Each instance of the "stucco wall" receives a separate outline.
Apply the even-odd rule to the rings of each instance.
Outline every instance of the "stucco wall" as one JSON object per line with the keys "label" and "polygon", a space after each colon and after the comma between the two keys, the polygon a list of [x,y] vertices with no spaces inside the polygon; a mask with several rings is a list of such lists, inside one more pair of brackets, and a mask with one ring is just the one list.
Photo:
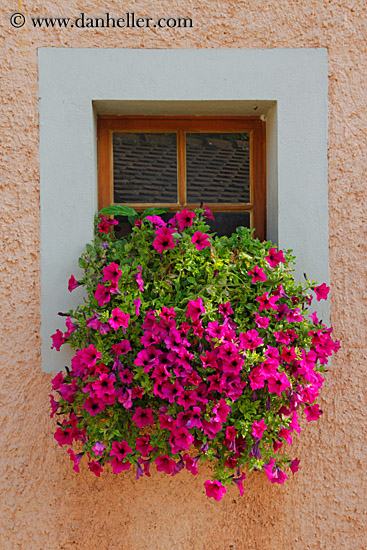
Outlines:
{"label": "stucco wall", "polygon": [[[115,0],[108,2],[110,15],[132,10],[143,15],[187,15],[193,17],[194,29],[165,29],[35,30],[28,23],[21,29],[12,29],[8,17],[15,11],[34,16],[77,16],[80,11],[92,16],[104,15],[107,5],[98,0],[57,2],[4,0],[1,13],[2,63],[0,137],[2,142],[0,222],[3,239],[1,254],[2,265],[1,402],[1,476],[0,549],[99,550],[233,549],[294,550],[339,549],[351,550],[367,547],[366,522],[367,504],[365,430],[366,306],[366,149],[367,141],[366,100],[367,51],[366,34],[367,10],[360,1],[253,1],[249,3],[236,0],[189,2],[130,2],[127,9]],[[202,484],[206,477],[205,470],[196,478],[185,472],[172,479],[159,473],[136,482],[133,473],[116,477],[111,472],[100,479],[85,471],[75,474],[67,457],[52,438],[53,421],[48,417],[48,396],[51,376],[40,372],[40,301],[37,47],[72,47],[191,48],[246,48],[327,47],[329,59],[329,201],[331,320],[342,347],[330,371],[322,393],[323,417],[317,425],[306,425],[295,451],[303,468],[284,486],[269,485],[263,474],[251,475],[241,500],[234,487],[220,503],[206,500]]]}

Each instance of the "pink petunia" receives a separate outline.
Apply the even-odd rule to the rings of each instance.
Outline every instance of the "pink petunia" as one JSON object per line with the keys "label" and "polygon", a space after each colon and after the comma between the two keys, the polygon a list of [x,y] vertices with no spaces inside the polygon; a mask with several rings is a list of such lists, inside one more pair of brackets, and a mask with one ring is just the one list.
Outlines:
{"label": "pink petunia", "polygon": [[99,283],[96,290],[94,295],[97,301],[99,306],[102,306],[109,302],[111,298],[110,289],[106,288],[106,287]]}
{"label": "pink petunia", "polygon": [[133,301],[135,308],[135,315],[138,316],[139,316],[140,312],[141,300],[142,299],[138,298]]}
{"label": "pink petunia", "polygon": [[323,413],[323,411],[319,409],[319,404],[314,404],[316,405],[305,407],[304,412],[306,416],[307,422],[316,421]]}
{"label": "pink petunia", "polygon": [[115,331],[119,329],[121,327],[126,328],[128,327],[130,315],[128,313],[126,314],[117,308],[116,308],[112,310],[110,319],[108,321],[110,325]]}
{"label": "pink petunia", "polygon": [[119,223],[118,221],[114,219],[110,219],[108,220],[102,215],[100,216],[99,216],[102,221],[98,224],[98,229],[100,233],[108,233],[110,230],[111,226],[116,225]]}
{"label": "pink petunia", "polygon": [[187,227],[191,227],[193,224],[193,220],[195,216],[195,212],[189,212],[186,208],[181,211],[175,215],[175,218],[178,224],[180,231],[182,231]]}
{"label": "pink petunia", "polygon": [[319,301],[323,299],[326,300],[329,292],[330,291],[330,287],[327,287],[325,283],[322,283],[322,284],[314,288],[315,294],[316,292],[316,297],[317,301]]}
{"label": "pink petunia", "polygon": [[211,245],[208,239],[210,238],[208,234],[204,234],[199,231],[196,231],[191,239],[191,243],[195,244],[197,250],[199,251],[207,247],[211,247]]}
{"label": "pink petunia", "polygon": [[162,471],[170,475],[173,471],[176,465],[175,461],[169,458],[168,455],[165,455],[155,458],[154,463],[155,461],[157,471]]}
{"label": "pink petunia", "polygon": [[254,421],[252,427],[252,435],[257,438],[262,439],[264,431],[268,429],[267,428],[263,419],[262,419],[258,422],[259,421]]}
{"label": "pink petunia", "polygon": [[166,228],[162,228],[156,232],[156,238],[153,242],[153,246],[159,253],[163,253],[164,250],[173,249],[176,244],[172,236],[173,229]]}
{"label": "pink petunia", "polygon": [[78,328],[78,325],[72,323],[70,315],[66,320],[66,322],[65,323],[68,330],[66,331],[64,335],[65,339],[69,338],[72,333]]}
{"label": "pink petunia", "polygon": [[207,497],[212,498],[213,498],[217,501],[220,501],[226,493],[226,490],[224,486],[217,480],[212,480],[214,481],[207,480],[204,484],[204,485],[206,492]]}
{"label": "pink petunia", "polygon": [[135,276],[134,277],[138,286],[138,290],[141,292],[145,291],[144,290],[144,282],[141,276],[142,270],[143,269],[139,266],[137,266],[138,273],[133,275]]}
{"label": "pink petunia", "polygon": [[65,339],[63,334],[58,328],[56,332],[56,333],[51,336],[53,343],[53,344],[50,349],[54,348],[57,350],[55,351],[60,351],[61,344],[62,345],[65,341]]}
{"label": "pink petunia", "polygon": [[198,320],[200,315],[205,313],[205,306],[204,308],[203,302],[201,298],[196,299],[198,300],[189,301],[187,306],[186,317],[190,317],[194,322]]}
{"label": "pink petunia", "polygon": [[265,309],[277,309],[276,302],[278,301],[279,297],[280,296],[270,296],[269,298],[269,293],[265,292],[263,295],[256,298],[256,301],[258,301],[260,305],[259,308],[259,312],[263,311]]}
{"label": "pink petunia", "polygon": [[144,409],[140,407],[137,407],[136,411],[132,417],[132,420],[137,424],[140,429],[148,425],[153,424],[154,424],[154,419],[151,408]]}
{"label": "pink petunia", "polygon": [[267,328],[270,322],[270,318],[261,316],[256,312],[254,313],[255,319],[255,324],[260,328]]}
{"label": "pink petunia", "polygon": [[68,282],[68,290],[71,292],[76,288],[79,286],[80,286],[84,283],[78,282],[72,274]]}
{"label": "pink petunia", "polygon": [[281,263],[285,263],[285,260],[283,255],[283,251],[281,249],[278,253],[275,248],[271,248],[267,257],[266,258],[267,261],[271,267],[276,267]]}
{"label": "pink petunia", "polygon": [[113,262],[103,268],[103,282],[110,282],[114,285],[117,285],[122,273],[121,269],[119,269],[119,265],[114,262]]}
{"label": "pink petunia", "polygon": [[258,266],[255,266],[252,270],[247,273],[248,276],[252,276],[252,283],[261,282],[268,280],[263,269]]}

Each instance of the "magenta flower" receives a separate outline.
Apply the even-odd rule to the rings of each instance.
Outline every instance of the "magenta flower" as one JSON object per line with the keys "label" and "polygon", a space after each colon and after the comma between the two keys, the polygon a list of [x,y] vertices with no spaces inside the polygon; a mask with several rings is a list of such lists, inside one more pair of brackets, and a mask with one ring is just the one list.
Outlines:
{"label": "magenta flower", "polygon": [[243,349],[255,350],[259,346],[263,345],[263,340],[260,336],[259,338],[259,334],[255,329],[251,329],[245,333],[240,333],[239,335],[240,347]]}
{"label": "magenta flower", "polygon": [[100,442],[98,440],[92,448],[92,450],[96,456],[102,456],[105,449],[105,446]]}
{"label": "magenta flower", "polygon": [[325,283],[322,283],[322,284],[314,288],[315,294],[316,292],[316,297],[317,301],[324,299],[326,300],[329,292],[330,291],[330,287],[327,287]]}
{"label": "magenta flower", "polygon": [[175,215],[175,219],[177,220],[180,231],[182,231],[187,227],[191,227],[193,223],[193,220],[195,216],[195,212],[189,212],[186,208],[181,211],[183,212],[178,213]]}
{"label": "magenta flower", "polygon": [[108,233],[110,229],[111,226],[116,225],[120,222],[116,221],[118,220],[112,219],[107,220],[102,214],[101,216],[99,216],[102,221],[98,224],[98,229],[100,233]]}
{"label": "magenta flower", "polygon": [[292,460],[290,464],[290,468],[293,474],[298,471],[299,467],[300,460],[296,458],[297,459]]}
{"label": "magenta flower", "polygon": [[120,442],[113,441],[112,448],[110,452],[110,456],[114,456],[117,460],[121,461],[125,458],[126,458],[128,454],[132,453],[132,450],[128,444],[124,439]]}
{"label": "magenta flower", "polygon": [[153,461],[155,462],[157,471],[162,471],[168,474],[172,474],[175,468],[176,464],[176,462],[168,457],[168,455],[164,455],[159,457],[158,457]]}
{"label": "magenta flower", "polygon": [[69,338],[73,331],[74,332],[78,327],[79,326],[73,323],[72,323],[71,319],[70,315],[66,320],[65,324],[66,324],[67,329],[68,329],[64,336],[66,340],[68,338]]}
{"label": "magenta flower", "polygon": [[76,456],[71,448],[66,452],[68,452],[70,456],[70,461],[71,459],[74,463],[74,464],[73,468],[75,472],[79,473],[80,470],[79,467],[80,460],[83,455],[83,453],[81,453],[77,454]]}
{"label": "magenta flower", "polygon": [[190,445],[194,441],[194,437],[190,434],[186,428],[182,427],[183,428],[178,428],[172,429],[171,434],[169,439],[172,449],[172,453],[175,454],[180,451],[189,449]]}
{"label": "magenta flower", "polygon": [[110,325],[115,331],[122,327],[126,329],[128,327],[130,315],[128,313],[126,314],[117,308],[114,308],[111,313],[111,317],[108,321]]}
{"label": "magenta flower", "polygon": [[261,316],[256,312],[254,313],[255,319],[255,324],[260,328],[267,328],[270,322],[270,318]]}
{"label": "magenta flower", "polygon": [[203,304],[203,302],[201,298],[197,298],[199,299],[193,301],[189,301],[187,306],[186,317],[190,317],[194,322],[198,320],[200,315],[205,313],[205,308]]}
{"label": "magenta flower", "polygon": [[99,306],[102,306],[109,302],[111,298],[110,291],[110,289],[106,288],[106,287],[99,283],[98,283],[96,291],[94,295],[97,301]]}
{"label": "magenta flower", "polygon": [[268,280],[263,269],[258,266],[255,266],[252,270],[247,273],[248,276],[252,276],[252,283],[260,282]]}
{"label": "magenta flower", "polygon": [[209,208],[209,207],[205,206],[207,207],[205,207],[204,216],[206,219],[215,220],[215,219],[212,212]]}
{"label": "magenta flower", "polygon": [[56,332],[56,333],[51,336],[53,343],[53,344],[50,349],[54,348],[57,350],[55,351],[60,351],[61,344],[62,345],[65,341],[65,339],[63,334],[58,328]]}
{"label": "magenta flower", "polygon": [[55,391],[59,389],[63,383],[64,379],[63,374],[64,373],[60,372],[51,380],[52,385],[52,389]]}
{"label": "magenta flower", "polygon": [[136,451],[140,452],[143,457],[147,457],[149,454],[153,449],[149,442],[150,442],[150,437],[151,436],[147,435],[145,436],[141,436],[136,439]]}
{"label": "magenta flower", "polygon": [[246,479],[246,476],[243,472],[242,475],[238,478],[233,478],[233,480],[239,490],[241,497],[244,493],[244,489],[243,484],[244,479]]}
{"label": "magenta flower", "polygon": [[305,407],[304,412],[306,416],[307,422],[316,421],[323,413],[323,411],[319,409],[319,404],[314,404],[316,405]]}
{"label": "magenta flower", "polygon": [[128,353],[132,349],[129,340],[123,340],[123,341],[119,343],[112,346],[112,353],[117,356]]}
{"label": "magenta flower", "polygon": [[172,229],[166,228],[162,228],[156,232],[156,238],[153,242],[153,246],[159,253],[163,253],[164,250],[173,249],[176,244],[172,236]]}
{"label": "magenta flower", "polygon": [[60,446],[67,445],[72,445],[73,441],[73,429],[70,427],[64,427],[68,425],[63,423],[64,429],[60,426],[56,431],[54,435],[54,437]]}
{"label": "magenta flower", "polygon": [[185,463],[186,469],[192,473],[192,475],[196,475],[198,474],[198,470],[197,463],[199,459],[199,456],[198,456],[194,458],[190,457],[186,452],[183,456],[183,459]]}
{"label": "magenta flower", "polygon": [[141,292],[145,291],[144,290],[144,282],[141,276],[142,270],[143,269],[139,266],[137,266],[138,273],[133,275],[135,276],[134,277],[138,286],[138,290]]}
{"label": "magenta flower", "polygon": [[259,308],[259,312],[263,311],[265,309],[277,309],[276,302],[278,301],[279,297],[280,296],[270,296],[269,298],[269,293],[265,292],[263,295],[256,298],[256,301],[258,301],[260,305]]}
{"label": "magenta flower", "polygon": [[106,395],[114,395],[115,391],[114,385],[115,379],[115,375],[108,375],[107,373],[103,373],[100,377],[93,382],[92,386],[93,390],[95,390],[97,399],[101,399]]}
{"label": "magenta flower", "polygon": [[226,493],[226,490],[224,486],[217,480],[212,480],[214,481],[207,480],[204,484],[205,490],[206,488],[206,493],[207,497],[212,498],[214,498],[216,501],[220,501]]}
{"label": "magenta flower", "polygon": [[271,248],[267,257],[266,258],[267,261],[271,267],[276,267],[281,263],[285,263],[285,260],[283,255],[283,251],[281,250],[277,253],[275,248]]}
{"label": "magenta flower", "polygon": [[114,262],[113,262],[103,268],[103,282],[107,282],[110,281],[113,285],[117,285],[122,273],[121,269],[119,269],[119,265]]}
{"label": "magenta flower", "polygon": [[122,472],[130,469],[131,463],[128,461],[123,462],[119,460],[118,459],[117,457],[113,457],[111,461],[110,461],[112,469],[115,474],[118,474]]}
{"label": "magenta flower", "polygon": [[208,239],[210,238],[208,234],[204,234],[199,231],[196,231],[191,239],[191,242],[195,244],[197,250],[199,251],[207,247],[211,247],[211,245]]}
{"label": "magenta flower", "polygon": [[79,286],[80,286],[84,283],[78,282],[72,274],[68,282],[68,290],[71,292],[76,288]]}
{"label": "magenta flower", "polygon": [[255,420],[252,426],[252,435],[257,438],[262,439],[264,431],[268,429],[267,428],[263,419],[262,418],[259,422]]}
{"label": "magenta flower", "polygon": [[140,407],[137,407],[136,411],[132,417],[132,420],[137,424],[140,429],[148,425],[153,424],[154,424],[154,419],[151,408],[144,409]]}
{"label": "magenta flower", "polygon": [[270,376],[269,375],[268,382],[269,392],[271,393],[275,393],[280,397],[282,391],[284,391],[288,388],[290,387],[290,383],[285,373],[281,373],[275,372],[275,373]]}
{"label": "magenta flower", "polygon": [[229,301],[227,302],[219,305],[218,308],[219,313],[225,317],[225,318],[233,314],[234,313],[230,303]]}
{"label": "magenta flower", "polygon": [[140,312],[141,300],[142,299],[138,298],[133,301],[135,308],[135,315],[138,316],[139,316]]}
{"label": "magenta flower", "polygon": [[161,217],[157,215],[154,215],[152,216],[149,215],[145,217],[145,220],[147,220],[151,222],[154,226],[158,228],[167,226],[166,225],[166,224]]}
{"label": "magenta flower", "polygon": [[59,402],[57,402],[52,394],[49,394],[50,399],[51,411],[50,417],[53,418],[59,407]]}

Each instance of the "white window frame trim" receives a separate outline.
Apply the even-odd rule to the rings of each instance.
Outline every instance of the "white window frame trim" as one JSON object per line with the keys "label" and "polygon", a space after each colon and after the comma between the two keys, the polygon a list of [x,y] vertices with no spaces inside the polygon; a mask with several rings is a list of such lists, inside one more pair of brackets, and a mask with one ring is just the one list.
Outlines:
{"label": "white window frame trim", "polygon": [[[57,372],[70,363],[71,351],[64,346],[58,354],[51,347],[50,335],[58,328],[63,329],[64,322],[56,313],[72,309],[82,300],[83,290],[78,287],[71,295],[66,288],[71,272],[77,277],[81,274],[76,262],[86,244],[93,239],[93,218],[97,211],[97,167],[96,114],[152,114],[263,115],[267,124],[267,237],[286,249],[292,248],[297,256],[296,277],[300,279],[304,273],[320,282],[329,282],[328,237],[328,181],[327,148],[328,112],[328,66],[326,49],[206,50],[152,50],[73,48],[38,48],[40,141],[39,151],[40,173],[41,307],[42,368],[46,372]],[[328,321],[329,313],[328,304],[320,303],[318,309],[324,321]]]}

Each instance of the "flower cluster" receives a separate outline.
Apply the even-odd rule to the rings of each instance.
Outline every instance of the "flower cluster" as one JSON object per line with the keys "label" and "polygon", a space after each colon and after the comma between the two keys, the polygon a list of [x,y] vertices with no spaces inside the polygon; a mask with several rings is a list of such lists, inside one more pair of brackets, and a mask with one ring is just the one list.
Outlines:
{"label": "flower cluster", "polygon": [[263,470],[271,483],[283,483],[287,476],[287,467],[293,474],[298,470],[299,460],[289,458],[285,449],[301,431],[300,417],[304,414],[308,422],[318,419],[322,413],[316,401],[324,380],[323,374],[329,358],[340,346],[331,336],[332,330],[319,321],[316,313],[308,314],[314,291],[317,300],[326,299],[330,288],[309,280],[304,285],[293,280],[291,265],[295,262],[291,252],[278,250],[270,243],[253,239],[250,230],[241,227],[230,237],[214,237],[206,222],[213,217],[208,209],[189,212],[185,209],[166,222],[156,213],[148,211],[139,218],[133,211],[131,236],[118,240],[113,237],[111,227],[115,222],[102,217],[96,223],[96,239],[78,261],[85,274],[78,281],[71,275],[68,286],[71,292],[83,284],[88,294],[87,303],[66,314],[66,331],[57,330],[52,339],[56,351],[66,342],[76,350],[70,366],[52,379],[51,416],[62,416],[54,436],[60,446],[66,446],[77,473],[81,458],[86,457],[90,470],[98,477],[107,466],[116,474],[134,467],[137,478],[150,475],[150,465],[155,464],[156,470],[174,476],[184,469],[196,476],[201,461],[210,460],[213,466],[213,479],[204,483],[207,496],[219,501],[226,492],[226,484],[236,484],[242,496],[246,470]]}

